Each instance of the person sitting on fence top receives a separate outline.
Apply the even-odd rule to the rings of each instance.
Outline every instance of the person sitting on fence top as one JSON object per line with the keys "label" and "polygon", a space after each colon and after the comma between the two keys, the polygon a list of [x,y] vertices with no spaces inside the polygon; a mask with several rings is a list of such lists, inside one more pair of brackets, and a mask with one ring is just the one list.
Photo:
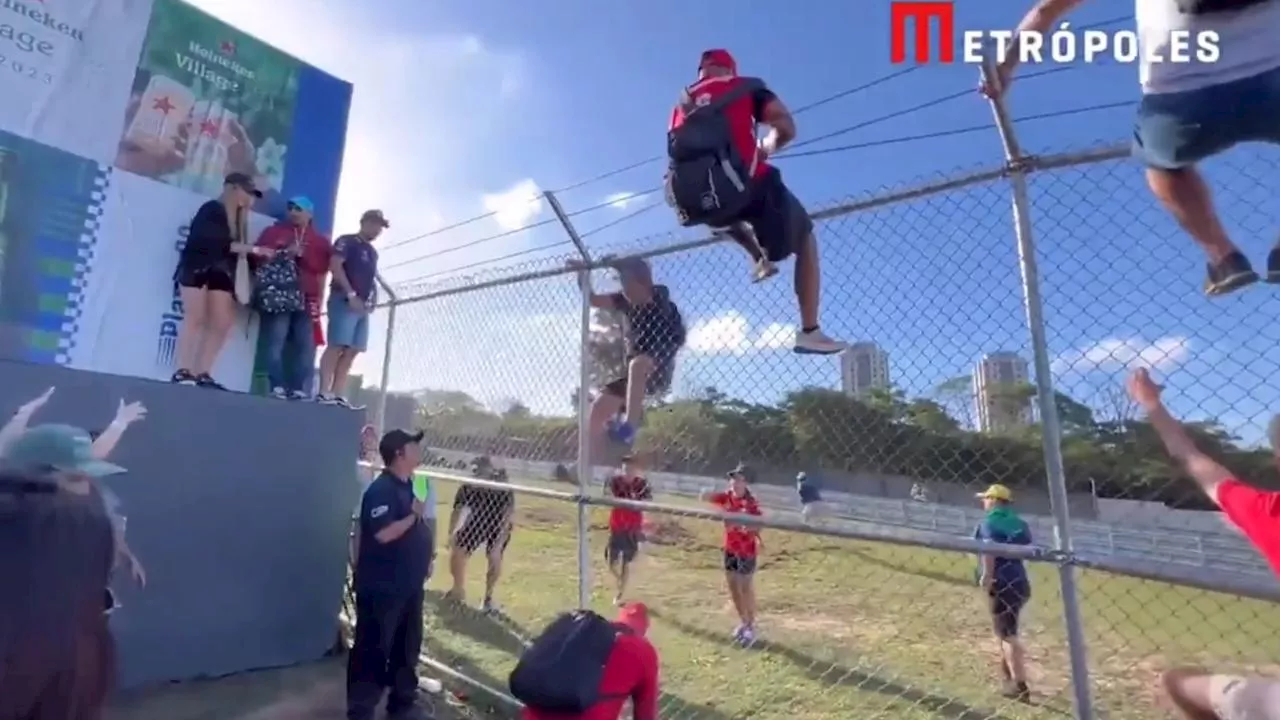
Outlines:
{"label": "person sitting on fence top", "polygon": [[[1030,700],[1025,664],[1025,650],[1018,636],[1020,615],[1031,595],[1030,579],[1023,560],[990,555],[980,555],[979,584],[986,593],[994,631],[999,644],[1000,667],[1003,684],[1002,693],[1005,697],[1025,702]],[[1004,485],[994,484],[978,495],[987,514],[975,530],[974,539],[981,541],[1005,544],[1028,545],[1033,542],[1028,524],[1012,508],[1012,492]]]}
{"label": "person sitting on fence top", "polygon": [[[1199,486],[1209,498],[1219,505],[1229,520],[1236,525],[1265,558],[1276,572],[1280,575],[1280,492],[1260,490],[1242,482],[1230,471],[1199,450],[1185,430],[1162,403],[1161,389],[1143,368],[1129,377],[1128,391],[1133,400],[1147,413],[1148,421],[1160,437],[1168,453]],[[1200,668],[1176,668],[1165,673],[1162,678],[1165,691],[1174,705],[1189,719],[1214,718],[1229,720],[1240,718],[1280,719],[1280,678],[1218,674]],[[1270,423],[1269,436],[1276,462],[1280,467],[1280,415]]]}
{"label": "person sitting on fence top", "polygon": [[657,720],[659,692],[659,655],[646,636],[649,625],[648,608],[642,602],[622,606],[615,621],[611,623],[589,610],[563,614],[549,625],[526,649],[508,679],[512,694],[525,705],[521,715],[524,720],[616,720],[621,717],[627,701],[631,701],[634,720]]}
{"label": "person sitting on fence top", "polygon": [[[785,105],[759,78],[738,77],[736,62],[728,50],[705,50],[699,61],[697,82],[683,90],[680,103],[673,109],[668,130],[670,163],[666,179],[667,202],[675,208],[682,226],[726,227],[731,238],[746,250],[755,264],[754,278],[757,282],[777,274],[773,264],[796,255],[794,280],[801,321],[793,350],[806,354],[835,354],[848,350],[848,344],[826,336],[819,328],[821,272],[813,222],[805,208],[784,184],[780,171],[767,161],[796,136],[795,121]],[[757,122],[769,125],[771,130],[757,148]],[[707,197],[720,200],[707,208]]]}
{"label": "person sitting on fence top", "polygon": [[[1280,26],[1280,3],[1273,0],[1139,0],[1136,5],[1142,91],[1134,135],[1134,155],[1147,165],[1146,178],[1153,193],[1205,252],[1209,260],[1204,292],[1211,297],[1226,294],[1259,280],[1250,262],[1229,237],[1217,213],[1207,185],[1196,169],[1196,164],[1239,143],[1251,141],[1280,143]],[[1159,62],[1150,58],[1168,57],[1176,43],[1174,32],[1197,34],[1203,31],[1217,32],[1220,56],[1198,60],[1195,39],[1191,39],[1191,62]],[[1018,31],[1053,32],[1061,17],[1083,0],[1039,0],[1018,26]],[[985,92],[994,98],[1007,90],[1020,55],[1014,47]],[[1280,283],[1280,248],[1276,246],[1268,257],[1267,282]]]}
{"label": "person sitting on fence top", "polygon": [[669,391],[674,377],[676,357],[686,340],[686,328],[679,308],[673,300],[667,287],[655,284],[649,264],[640,258],[624,258],[612,262],[621,283],[621,292],[602,294],[593,293],[585,276],[582,281],[583,291],[588,293],[591,305],[599,309],[620,312],[626,315],[626,368],[623,376],[605,385],[593,401],[589,418],[594,456],[605,435],[624,445],[630,445],[643,419],[644,401],[647,396],[660,397]]}

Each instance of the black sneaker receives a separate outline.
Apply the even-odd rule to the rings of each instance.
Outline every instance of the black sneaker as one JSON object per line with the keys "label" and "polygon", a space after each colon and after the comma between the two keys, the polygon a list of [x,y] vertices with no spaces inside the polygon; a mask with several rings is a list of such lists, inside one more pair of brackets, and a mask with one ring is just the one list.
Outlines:
{"label": "black sneaker", "polygon": [[195,384],[200,387],[219,390],[225,390],[226,388],[219,383],[208,373],[203,373],[195,377]]}
{"label": "black sneaker", "polygon": [[1002,690],[1001,695],[1006,698],[1018,701],[1024,703],[1030,703],[1031,699],[1031,695],[1028,686],[1024,681],[1017,683],[1008,683]]}
{"label": "black sneaker", "polygon": [[197,384],[197,380],[196,376],[186,369],[178,369],[171,377],[170,382],[176,384],[189,385],[193,385]]}
{"label": "black sneaker", "polygon": [[1253,269],[1248,259],[1241,252],[1233,252],[1216,264],[1208,264],[1207,269],[1207,277],[1204,289],[1205,294],[1212,297],[1225,295],[1259,281],[1259,276]]}
{"label": "black sneaker", "polygon": [[1280,245],[1277,246],[1271,250],[1268,256],[1266,282],[1274,284],[1280,284]]}

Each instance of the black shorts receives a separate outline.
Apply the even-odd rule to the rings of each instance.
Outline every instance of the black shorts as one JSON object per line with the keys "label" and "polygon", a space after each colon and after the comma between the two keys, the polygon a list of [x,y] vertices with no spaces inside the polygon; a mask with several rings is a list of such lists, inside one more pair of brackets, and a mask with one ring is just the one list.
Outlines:
{"label": "black shorts", "polygon": [[469,555],[473,553],[483,544],[486,548],[486,554],[504,552],[510,541],[510,533],[505,533],[501,523],[476,516],[472,516],[458,533],[455,542],[455,547]]}
{"label": "black shorts", "polygon": [[756,570],[757,564],[757,558],[724,552],[724,569],[728,572],[741,575],[753,575]]}
{"label": "black shorts", "polygon": [[618,562],[629,563],[635,560],[638,553],[641,540],[641,535],[639,531],[627,531],[611,531],[606,550],[606,561],[612,565]]}
{"label": "black shorts", "polygon": [[993,627],[996,636],[1002,638],[1013,638],[1018,636],[1020,612],[1030,598],[1030,587],[1025,585],[1007,585],[993,589],[988,596],[990,613],[992,617]]}
{"label": "black shorts", "polygon": [[[673,382],[675,365],[675,353],[664,353],[665,357],[655,357],[654,368],[646,383],[646,396],[653,397],[661,397],[670,391]],[[605,385],[602,391],[606,394],[612,395],[619,398],[626,399],[629,382],[626,374]],[[632,355],[627,358],[627,364],[636,356]]]}
{"label": "black shorts", "polygon": [[770,167],[764,175],[754,181],[753,198],[735,221],[750,226],[754,232],[755,239],[770,261],[777,262],[790,257],[811,234],[814,226],[808,212],[783,182],[780,171],[776,168]]}
{"label": "black shorts", "polygon": [[217,265],[192,266],[180,265],[175,274],[175,282],[181,287],[230,293],[234,293],[235,286],[232,271],[225,267]]}

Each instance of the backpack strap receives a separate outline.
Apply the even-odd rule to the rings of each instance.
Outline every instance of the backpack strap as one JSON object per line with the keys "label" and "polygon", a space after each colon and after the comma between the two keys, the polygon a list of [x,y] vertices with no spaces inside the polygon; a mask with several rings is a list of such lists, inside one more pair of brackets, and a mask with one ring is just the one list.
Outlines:
{"label": "backpack strap", "polygon": [[688,87],[683,90],[680,101],[681,107],[686,116],[700,110],[718,112],[723,110],[728,104],[765,87],[764,83],[761,79],[752,77],[739,77],[735,86],[727,92],[712,100],[707,105],[701,106],[696,105]]}

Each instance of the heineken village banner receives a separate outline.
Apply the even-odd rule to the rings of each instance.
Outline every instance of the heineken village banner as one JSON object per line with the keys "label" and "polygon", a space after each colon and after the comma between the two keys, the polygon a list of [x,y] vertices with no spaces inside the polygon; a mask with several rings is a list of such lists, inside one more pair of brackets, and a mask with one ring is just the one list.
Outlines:
{"label": "heineken village banner", "polygon": [[[80,369],[159,379],[172,374],[176,336],[183,312],[172,277],[189,218],[200,204],[217,195],[227,172],[253,175],[264,194],[249,225],[257,233],[282,211],[287,196],[306,195],[315,203],[317,228],[330,234],[352,87],[178,0],[0,0],[0,171],[0,358],[60,364]],[[230,389],[247,390],[253,378],[258,329],[247,313],[233,332],[214,372]]]}

